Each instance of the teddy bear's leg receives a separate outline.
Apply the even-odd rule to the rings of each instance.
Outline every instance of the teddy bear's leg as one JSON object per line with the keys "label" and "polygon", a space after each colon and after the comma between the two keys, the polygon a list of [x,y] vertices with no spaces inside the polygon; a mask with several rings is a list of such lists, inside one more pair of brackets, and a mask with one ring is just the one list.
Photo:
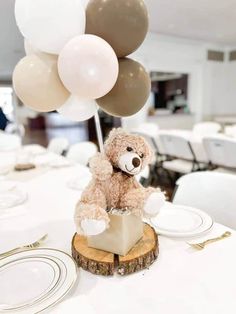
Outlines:
{"label": "teddy bear's leg", "polygon": [[108,215],[106,211],[106,207],[107,207],[105,195],[98,189],[89,187],[82,195],[81,199],[76,208],[75,219],[77,229],[77,233],[89,236],[90,235],[96,235],[102,233],[108,227],[109,221]]}
{"label": "teddy bear's leg", "polygon": [[76,211],[75,220],[77,228],[77,232],[78,234],[82,234],[87,236],[96,235],[101,233],[105,231],[109,223],[109,219],[107,214],[105,210],[101,207],[97,205],[92,203],[90,204],[79,202],[77,206]]}
{"label": "teddy bear's leg", "polygon": [[130,209],[134,213],[137,215],[143,215],[143,214],[148,217],[152,217],[157,215],[159,212],[161,208],[165,203],[165,195],[159,190],[161,189],[156,189],[151,187],[147,188],[140,187],[140,188],[133,189],[131,190],[123,196],[121,203],[121,207]]}

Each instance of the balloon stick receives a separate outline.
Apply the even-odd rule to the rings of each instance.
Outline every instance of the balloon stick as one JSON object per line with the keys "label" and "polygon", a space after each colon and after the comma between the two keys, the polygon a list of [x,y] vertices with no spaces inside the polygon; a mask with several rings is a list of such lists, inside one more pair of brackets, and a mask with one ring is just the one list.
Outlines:
{"label": "balloon stick", "polygon": [[96,131],[98,139],[99,147],[100,152],[103,153],[104,153],[104,149],[103,138],[101,127],[99,115],[97,110],[94,117],[95,121]]}

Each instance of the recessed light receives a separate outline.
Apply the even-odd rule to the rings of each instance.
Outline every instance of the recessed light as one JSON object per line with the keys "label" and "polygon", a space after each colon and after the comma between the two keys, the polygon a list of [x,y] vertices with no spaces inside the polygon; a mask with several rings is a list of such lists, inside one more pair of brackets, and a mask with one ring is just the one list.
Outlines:
{"label": "recessed light", "polygon": [[171,23],[170,24],[169,23],[167,27],[169,28],[167,29],[172,29],[176,26],[172,23]]}

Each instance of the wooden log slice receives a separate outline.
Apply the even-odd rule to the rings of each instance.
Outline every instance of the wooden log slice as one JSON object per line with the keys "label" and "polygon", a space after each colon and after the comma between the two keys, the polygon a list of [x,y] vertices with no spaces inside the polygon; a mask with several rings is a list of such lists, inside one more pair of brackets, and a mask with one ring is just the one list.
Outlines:
{"label": "wooden log slice", "polygon": [[152,263],[157,259],[159,251],[158,240],[157,235],[154,229],[150,225],[146,224],[144,226],[144,235],[142,239],[136,244],[126,256],[118,256],[118,268],[117,270],[118,274],[123,275],[131,274],[146,268],[149,268]]}
{"label": "wooden log slice", "polygon": [[28,163],[24,164],[16,164],[14,168],[14,170],[19,172],[22,171],[26,171],[31,170],[36,168],[37,167],[33,164],[31,163]]}
{"label": "wooden log slice", "polygon": [[107,252],[100,250],[95,249],[87,247],[87,241],[86,237],[75,234],[75,235],[72,241],[72,255],[79,267],[81,267],[86,270],[94,274],[108,276],[113,275],[116,270],[119,275],[127,275],[141,270],[147,268],[157,259],[159,250],[158,249],[158,242],[157,235],[154,229],[150,225],[146,224],[144,226],[144,235],[142,239],[136,244],[126,256],[119,256],[112,253]]}
{"label": "wooden log slice", "polygon": [[81,267],[86,270],[94,274],[108,276],[113,275],[115,269],[114,254],[100,250],[95,249],[87,247],[87,238],[76,234],[75,235],[72,241],[72,255],[79,267]]}

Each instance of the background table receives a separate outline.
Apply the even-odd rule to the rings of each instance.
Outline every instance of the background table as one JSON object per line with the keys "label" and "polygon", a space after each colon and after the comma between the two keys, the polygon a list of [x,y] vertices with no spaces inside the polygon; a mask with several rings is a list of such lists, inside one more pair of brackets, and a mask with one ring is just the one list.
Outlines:
{"label": "background table", "polygon": [[[236,235],[234,231],[232,237],[217,243],[209,245],[204,251],[194,251],[184,241],[159,237],[160,253],[158,260],[147,270],[125,277],[115,276],[111,278],[98,277],[80,269],[78,284],[72,296],[77,305],[67,309],[68,313],[80,313],[80,299],[84,298],[89,302],[95,314],[116,314],[120,313],[149,314],[220,314],[224,313],[231,314],[236,314]],[[75,230],[73,221],[74,209],[80,195],[79,191],[69,189],[66,184],[71,177],[88,175],[88,168],[77,166],[56,170],[52,170],[29,181],[20,184],[29,192],[29,200],[27,204],[27,211],[37,218],[37,222],[49,235],[48,241],[45,246],[59,249],[71,253],[71,240]],[[199,240],[218,235],[230,229],[216,223],[211,232]],[[62,312],[59,306],[49,311],[49,313],[65,313],[66,302]],[[92,312],[81,311],[82,314],[87,314]],[[0,229],[1,238],[5,235]]]}

